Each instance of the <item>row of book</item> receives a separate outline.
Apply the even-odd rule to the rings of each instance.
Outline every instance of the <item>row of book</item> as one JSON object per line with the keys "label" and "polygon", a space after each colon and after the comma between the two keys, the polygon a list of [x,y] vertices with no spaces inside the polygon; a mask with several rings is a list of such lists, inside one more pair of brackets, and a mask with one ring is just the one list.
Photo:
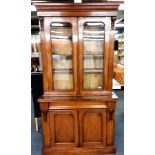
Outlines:
{"label": "row of book", "polygon": [[[53,39],[52,42],[52,50],[54,53],[55,54],[72,54],[72,41],[68,39]],[[103,40],[85,40],[84,43],[84,54],[103,54],[104,44]]]}
{"label": "row of book", "polygon": [[[99,69],[103,69],[103,59],[99,60],[101,59],[87,59],[85,60],[84,61],[84,68],[87,69],[95,69],[93,68]],[[72,68],[72,60],[70,59],[66,60],[68,59],[64,59],[60,60],[53,60],[52,63],[53,61],[52,65],[53,69],[68,69]]]}
{"label": "row of book", "polygon": [[70,37],[72,36],[72,31],[71,27],[60,27],[52,28],[51,26],[51,37],[57,37],[61,36],[62,37],[67,37],[65,36]]}
{"label": "row of book", "polygon": [[102,89],[103,77],[103,75],[101,74],[93,74],[85,73],[84,76],[84,88],[85,90],[90,89],[96,89],[94,90],[98,89]]}
{"label": "row of book", "polygon": [[54,89],[63,90],[72,90],[73,88],[73,74],[69,73],[69,74],[64,73],[58,74],[60,73],[55,73],[53,77],[54,77]]}
{"label": "row of book", "polygon": [[89,69],[94,68],[103,68],[103,59],[99,59],[95,58],[97,59],[93,58],[95,59],[85,59],[84,62],[84,68],[91,68]]}
{"label": "row of book", "polygon": [[[63,90],[69,90],[73,89],[73,74],[69,73],[69,74],[64,73],[58,74],[60,73],[55,73],[53,77],[54,77],[54,89]],[[98,89],[102,89],[103,87],[103,75],[101,74],[84,74],[84,90],[94,89],[94,90]]]}
{"label": "row of book", "polygon": [[104,43],[103,40],[84,40],[84,54],[103,54]]}
{"label": "row of book", "polygon": [[52,42],[52,48],[53,54],[62,54],[63,55],[68,54],[72,54],[72,41],[68,39],[53,39]]}
{"label": "row of book", "polygon": [[[51,37],[64,36],[66,36],[71,37],[72,35],[72,28],[71,24],[67,26],[63,25],[65,26],[60,26],[58,25],[62,25],[62,23],[58,23],[60,24],[54,24],[58,26],[55,26],[51,26]],[[101,37],[101,36],[103,37],[105,32],[104,27],[105,26],[100,27],[90,26],[84,26],[83,34],[84,36],[86,35],[90,36],[94,36],[95,33],[95,36]]]}
{"label": "row of book", "polygon": [[63,60],[53,60],[53,69],[68,69],[72,68],[72,60],[68,59],[70,60],[61,59]]}

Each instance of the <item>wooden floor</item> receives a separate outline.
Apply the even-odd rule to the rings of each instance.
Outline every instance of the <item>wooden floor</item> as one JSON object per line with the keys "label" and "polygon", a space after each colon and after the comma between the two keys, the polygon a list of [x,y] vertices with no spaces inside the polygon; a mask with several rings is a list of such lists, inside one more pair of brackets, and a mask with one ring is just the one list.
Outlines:
{"label": "wooden floor", "polygon": [[[118,95],[119,99],[117,103],[116,113],[115,120],[115,143],[117,150],[116,154],[108,154],[111,155],[124,155],[124,90],[114,90],[114,92]],[[39,130],[37,133],[35,130],[35,122],[33,110],[33,103],[32,101],[31,111],[32,115],[31,113],[31,155],[41,155],[42,139],[42,137],[41,122],[39,118]]]}

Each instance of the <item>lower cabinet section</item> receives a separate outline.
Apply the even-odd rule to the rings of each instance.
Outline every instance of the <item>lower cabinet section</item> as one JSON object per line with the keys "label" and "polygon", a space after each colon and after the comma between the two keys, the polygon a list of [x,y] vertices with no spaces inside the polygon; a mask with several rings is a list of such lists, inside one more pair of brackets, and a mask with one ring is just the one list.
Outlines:
{"label": "lower cabinet section", "polygon": [[[45,111],[42,115],[43,140],[43,147],[42,154],[45,155],[58,155],[64,154],[62,155],[87,154],[93,154],[114,153],[116,150],[114,144],[114,113],[115,103],[109,103],[107,104],[112,109],[104,108],[81,108],[73,107],[76,109],[53,109],[51,108],[47,110],[47,119],[45,119]],[[59,108],[61,108],[60,105]]]}

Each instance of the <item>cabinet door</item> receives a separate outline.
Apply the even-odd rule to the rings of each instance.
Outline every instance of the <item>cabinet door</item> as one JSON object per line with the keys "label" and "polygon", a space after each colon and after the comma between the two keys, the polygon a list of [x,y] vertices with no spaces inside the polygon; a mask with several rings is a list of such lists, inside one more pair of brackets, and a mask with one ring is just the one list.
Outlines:
{"label": "cabinet door", "polygon": [[46,45],[46,49],[47,57],[44,63],[48,63],[48,67],[47,65],[48,71],[47,75],[48,77],[48,89],[51,95],[75,95],[77,92],[77,18],[71,17],[46,17],[45,20],[45,29]]}
{"label": "cabinet door", "polygon": [[79,37],[79,51],[80,57],[79,55],[80,76],[80,93],[83,94],[103,94],[108,93],[108,77],[109,71],[108,64],[113,62],[109,62],[109,51],[110,53],[109,43],[110,39],[109,38],[109,34],[111,26],[110,24],[111,24],[110,18],[104,17],[80,17],[78,21]]}
{"label": "cabinet door", "polygon": [[71,110],[54,110],[48,113],[50,113],[50,127],[51,143],[52,147],[73,147],[78,145],[78,133],[77,116],[77,111]]}
{"label": "cabinet door", "polygon": [[80,110],[79,114],[80,130],[80,146],[87,147],[105,146],[106,144],[106,111],[104,110],[94,109],[90,109],[88,110]]}

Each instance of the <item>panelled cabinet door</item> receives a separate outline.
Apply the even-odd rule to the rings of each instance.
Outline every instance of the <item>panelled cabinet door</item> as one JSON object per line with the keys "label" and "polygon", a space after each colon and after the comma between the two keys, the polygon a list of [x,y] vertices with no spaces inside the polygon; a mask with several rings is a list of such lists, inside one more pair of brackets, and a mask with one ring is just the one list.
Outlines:
{"label": "panelled cabinet door", "polygon": [[49,95],[73,95],[77,94],[77,18],[71,17],[45,17],[44,25],[46,42],[46,52],[47,56],[46,59],[48,61],[43,63],[48,63],[48,72],[47,74],[49,86],[48,84]]}
{"label": "panelled cabinet door", "polygon": [[111,26],[111,22],[110,18],[104,17],[81,17],[78,19],[79,45],[78,43],[79,49],[79,57],[80,77],[80,94],[84,95],[85,94],[94,94],[103,95],[107,91],[108,85],[108,67],[109,47],[109,33]]}
{"label": "panelled cabinet door", "polygon": [[80,130],[80,146],[84,147],[88,147],[105,146],[106,144],[106,110],[92,109],[93,110],[90,109],[86,110],[80,110],[79,114]]}
{"label": "panelled cabinet door", "polygon": [[54,147],[74,147],[78,145],[78,126],[77,111],[73,110],[54,110],[49,112],[50,117],[50,128],[51,142],[51,146]]}

